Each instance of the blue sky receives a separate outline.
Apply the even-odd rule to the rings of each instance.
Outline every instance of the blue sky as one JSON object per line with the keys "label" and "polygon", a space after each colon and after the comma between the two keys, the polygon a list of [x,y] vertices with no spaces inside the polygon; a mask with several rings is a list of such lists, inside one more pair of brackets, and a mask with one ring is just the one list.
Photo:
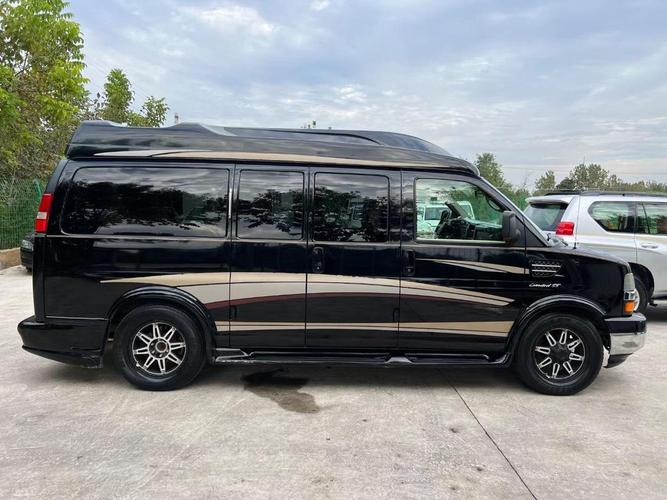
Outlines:
{"label": "blue sky", "polygon": [[131,80],[139,102],[149,95],[164,96],[170,106],[169,125],[176,111],[182,120],[224,125],[296,127],[315,119],[320,127],[374,129],[404,132],[433,141],[457,155],[473,161],[477,152],[494,152],[512,182],[533,181],[546,169],[554,170],[559,180],[579,161],[596,162],[624,178],[667,180],[667,1],[560,1],[384,0],[198,1],[116,0],[107,2],[72,0],[70,9],[83,28],[89,88],[94,92],[101,90],[107,71],[120,66]]}

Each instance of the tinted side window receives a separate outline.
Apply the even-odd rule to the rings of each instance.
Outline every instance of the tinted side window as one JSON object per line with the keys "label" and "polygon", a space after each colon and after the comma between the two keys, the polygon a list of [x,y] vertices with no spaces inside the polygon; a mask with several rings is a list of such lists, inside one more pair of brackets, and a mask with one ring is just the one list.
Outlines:
{"label": "tinted side window", "polygon": [[415,185],[415,192],[417,223],[417,240],[473,240],[477,242],[502,242],[502,207],[476,185],[463,181],[440,179],[417,179]]}
{"label": "tinted side window", "polygon": [[589,208],[589,213],[594,220],[605,230],[611,232],[634,233],[634,225],[635,211],[633,203],[627,202],[602,201],[600,202],[594,202]]}
{"label": "tinted side window", "polygon": [[638,231],[647,234],[667,235],[667,204],[663,203],[643,203],[643,211],[639,208],[639,224]]}
{"label": "tinted side window", "polygon": [[243,170],[240,175],[237,223],[237,233],[239,238],[274,239],[290,239],[297,240],[302,238],[303,219],[304,177],[302,172]]}
{"label": "tinted side window", "polygon": [[315,196],[313,213],[314,231],[314,240],[321,241],[387,242],[388,237],[388,215],[389,181],[387,177],[376,175],[316,173],[315,178]]}
{"label": "tinted side window", "polygon": [[228,170],[196,168],[144,168],[116,167],[112,168],[81,168],[75,173],[66,200],[61,221],[62,230],[74,234],[175,236],[194,237],[225,237],[226,231],[228,180]]}

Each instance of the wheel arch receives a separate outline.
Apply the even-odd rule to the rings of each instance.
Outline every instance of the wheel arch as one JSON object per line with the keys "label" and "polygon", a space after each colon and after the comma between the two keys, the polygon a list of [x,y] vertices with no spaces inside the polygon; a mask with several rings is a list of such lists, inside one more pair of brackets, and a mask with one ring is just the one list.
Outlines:
{"label": "wheel arch", "polygon": [[508,353],[513,356],[517,346],[520,342],[524,332],[529,324],[536,319],[546,314],[559,313],[575,315],[592,322],[599,334],[605,347],[609,349],[610,341],[609,330],[605,321],[605,312],[597,303],[581,297],[566,295],[558,295],[544,298],[537,301],[526,308],[520,317],[515,323],[510,333],[508,341]]}
{"label": "wheel arch", "polygon": [[647,290],[651,296],[655,287],[655,283],[653,275],[650,270],[646,267],[640,264],[636,263],[630,263],[631,270],[636,277],[640,278],[647,288]]}
{"label": "wheel arch", "polygon": [[161,305],[170,306],[181,310],[190,316],[197,324],[205,346],[207,357],[212,353],[215,345],[214,339],[215,323],[211,315],[202,303],[190,294],[181,290],[168,287],[156,286],[150,286],[132,290],[123,295],[114,303],[109,311],[107,329],[103,347],[106,346],[107,341],[112,338],[118,325],[125,316],[133,310],[144,305]]}

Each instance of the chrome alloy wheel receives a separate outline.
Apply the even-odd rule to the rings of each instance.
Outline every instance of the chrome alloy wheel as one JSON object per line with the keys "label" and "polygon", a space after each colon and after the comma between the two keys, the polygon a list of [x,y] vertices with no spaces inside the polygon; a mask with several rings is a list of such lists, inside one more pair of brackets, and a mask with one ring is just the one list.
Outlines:
{"label": "chrome alloy wheel", "polygon": [[131,346],[132,354],[136,367],[152,375],[162,376],[171,373],[181,365],[186,355],[186,345],[184,337],[174,326],[163,322],[153,322],[145,325],[136,332],[132,340]]}
{"label": "chrome alloy wheel", "polygon": [[585,347],[583,342],[579,336],[571,330],[559,328],[548,331],[541,337],[535,345],[533,358],[536,366],[542,375],[551,380],[562,380],[571,377],[580,371],[585,361]]}

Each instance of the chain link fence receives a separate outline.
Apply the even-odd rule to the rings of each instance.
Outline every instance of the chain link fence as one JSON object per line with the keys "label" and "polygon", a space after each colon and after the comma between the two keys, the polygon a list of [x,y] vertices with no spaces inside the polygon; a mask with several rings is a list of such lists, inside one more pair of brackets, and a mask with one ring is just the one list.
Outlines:
{"label": "chain link fence", "polygon": [[0,250],[18,247],[23,237],[33,230],[35,217],[42,193],[45,187],[45,182],[37,179],[26,179],[0,178]]}

